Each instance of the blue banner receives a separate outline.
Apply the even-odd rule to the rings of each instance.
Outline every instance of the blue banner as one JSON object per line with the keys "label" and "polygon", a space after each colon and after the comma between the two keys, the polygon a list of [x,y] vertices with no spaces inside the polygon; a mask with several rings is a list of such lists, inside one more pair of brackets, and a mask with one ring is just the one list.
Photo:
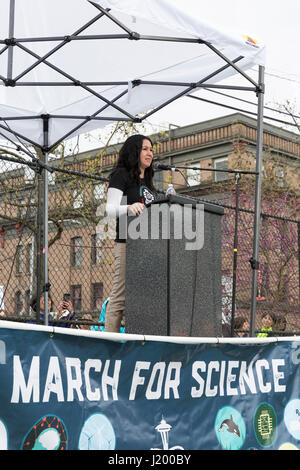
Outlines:
{"label": "blue banner", "polygon": [[57,450],[148,450],[152,449],[169,450],[237,450],[300,449],[300,338],[273,343],[245,344],[178,344],[166,342],[138,341],[116,342],[97,337],[21,329],[1,328],[0,335],[0,449]]}

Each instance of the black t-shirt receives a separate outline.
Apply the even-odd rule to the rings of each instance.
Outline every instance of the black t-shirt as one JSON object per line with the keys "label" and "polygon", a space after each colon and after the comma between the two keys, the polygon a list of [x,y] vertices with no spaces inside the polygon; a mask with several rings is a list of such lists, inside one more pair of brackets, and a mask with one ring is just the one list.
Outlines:
{"label": "black t-shirt", "polygon": [[[125,168],[118,168],[113,174],[110,179],[109,188],[113,188],[121,190],[123,193],[123,198],[121,204],[130,205],[136,202],[141,202],[145,204],[149,204],[153,202],[156,197],[156,193],[149,188],[147,186],[144,179],[140,179],[140,185],[130,180],[128,172]],[[126,239],[119,239],[119,218],[117,218],[116,229],[116,237],[115,241],[120,242],[126,242]]]}

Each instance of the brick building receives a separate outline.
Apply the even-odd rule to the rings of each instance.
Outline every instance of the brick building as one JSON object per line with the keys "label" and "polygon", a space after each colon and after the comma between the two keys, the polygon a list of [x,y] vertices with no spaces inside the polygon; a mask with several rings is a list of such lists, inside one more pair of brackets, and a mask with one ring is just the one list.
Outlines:
{"label": "brick building", "polygon": [[[181,172],[157,171],[155,175],[155,186],[163,192],[171,180],[177,191],[206,199],[228,202],[232,193],[232,177],[229,173],[209,171],[211,169],[235,169],[242,161],[246,161],[249,169],[255,169],[256,120],[239,113],[232,115],[170,130],[169,134],[163,137],[159,134],[152,136],[155,146],[154,158],[166,164],[181,167],[199,168],[200,171],[181,168]],[[63,190],[65,205],[70,204],[74,210],[73,215],[64,221],[64,228],[59,239],[49,248],[49,277],[54,304],[57,305],[64,292],[70,292],[77,312],[93,311],[96,316],[102,302],[109,295],[113,271],[112,240],[99,244],[96,235],[96,225],[88,218],[75,213],[88,203],[94,205],[104,204],[106,189],[105,183],[95,182],[79,191],[65,181],[58,192],[58,182],[62,174],[56,175],[49,180],[49,208],[57,206]],[[2,174],[2,186],[0,196],[0,288],[5,291],[4,310],[9,314],[29,314],[29,299],[34,287],[34,246],[32,232],[24,225],[21,238],[22,219],[17,206],[8,204],[7,181],[11,181],[10,198],[24,198],[24,194],[29,195],[32,178],[24,168],[16,170],[6,166],[7,171]],[[296,134],[265,123],[263,142],[263,171],[267,173],[271,171],[280,189],[287,186],[299,197],[300,177],[300,144]],[[76,159],[69,157],[65,158],[65,168],[86,172],[96,158],[104,177],[109,174],[115,162],[119,145],[111,145],[102,156],[100,148],[77,155]],[[224,254],[223,269],[225,284],[231,278],[231,252],[229,257]],[[49,237],[56,232],[56,228],[50,218],[49,229]],[[27,215],[33,224],[36,214],[29,211]],[[246,311],[249,303],[240,300],[242,306]],[[299,290],[293,302],[299,305]],[[294,282],[299,284],[299,274]],[[224,238],[223,249],[227,246]],[[230,295],[230,281],[229,289],[226,295]],[[18,188],[16,192],[16,180]]]}

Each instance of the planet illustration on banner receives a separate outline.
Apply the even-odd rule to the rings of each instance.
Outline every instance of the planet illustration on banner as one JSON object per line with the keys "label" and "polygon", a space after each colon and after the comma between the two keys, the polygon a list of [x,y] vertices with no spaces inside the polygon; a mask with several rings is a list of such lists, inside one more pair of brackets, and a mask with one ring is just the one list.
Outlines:
{"label": "planet illustration on banner", "polygon": [[287,442],[283,444],[279,447],[278,451],[279,450],[299,450],[294,444]]}
{"label": "planet illustration on banner", "polygon": [[239,412],[233,407],[226,406],[221,408],[217,414],[214,427],[217,438],[220,444],[224,450],[239,450],[243,445],[245,441],[246,435],[246,426],[244,420]]}
{"label": "planet illustration on banner", "polygon": [[300,399],[296,399],[292,400],[286,405],[284,413],[284,420],[286,427],[288,431],[295,439],[300,440]]}
{"label": "planet illustration on banner", "polygon": [[34,425],[30,430],[23,441],[22,448],[24,450],[67,450],[67,434],[65,426],[61,420],[57,417],[53,415],[46,415],[37,422]]}
{"label": "planet illustration on banner", "polygon": [[112,425],[109,419],[103,414],[99,413],[95,413],[88,418],[85,422],[83,426],[80,434],[78,446],[79,450],[115,450],[116,440],[115,433]]}

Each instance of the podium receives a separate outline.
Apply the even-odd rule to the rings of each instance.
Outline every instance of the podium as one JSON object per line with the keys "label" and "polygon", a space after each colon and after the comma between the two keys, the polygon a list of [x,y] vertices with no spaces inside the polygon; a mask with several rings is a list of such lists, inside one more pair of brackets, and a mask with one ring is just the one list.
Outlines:
{"label": "podium", "polygon": [[128,217],[126,252],[126,300],[125,311],[126,333],[151,335],[212,337],[221,336],[221,217],[224,212],[223,208],[215,205],[179,195],[172,195],[154,202],[146,208],[140,217]]}

